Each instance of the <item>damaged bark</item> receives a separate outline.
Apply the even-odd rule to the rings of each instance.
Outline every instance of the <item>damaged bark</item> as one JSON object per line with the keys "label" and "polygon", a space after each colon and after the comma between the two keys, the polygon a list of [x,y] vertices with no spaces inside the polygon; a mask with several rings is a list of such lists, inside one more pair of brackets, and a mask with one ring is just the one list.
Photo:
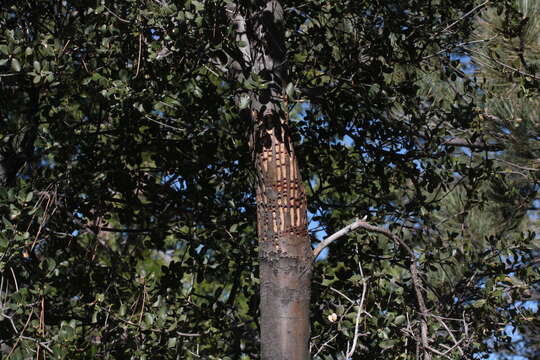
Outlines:
{"label": "damaged bark", "polygon": [[261,350],[263,359],[280,360],[304,360],[309,358],[309,350],[308,346],[310,330],[309,317],[312,252],[307,232],[306,198],[295,155],[287,130],[286,117],[270,114],[262,117],[257,115],[258,122],[266,123],[263,144],[257,152],[256,166],[259,179],[257,189],[257,204],[260,266],[261,296]]}
{"label": "damaged bark", "polygon": [[229,16],[235,27],[237,41],[240,45],[238,58],[229,63],[230,72],[240,81],[254,74],[265,81],[265,89],[247,91],[240,96],[239,104],[248,99],[248,104],[241,112],[241,118],[252,128],[251,143],[257,177],[257,217],[259,245],[260,272],[261,352],[263,360],[306,360],[310,358],[309,349],[310,323],[309,319],[310,293],[313,254],[307,231],[307,204],[305,192],[289,131],[287,98],[284,90],[287,86],[286,71],[286,54],[283,28],[284,14],[279,1],[261,1],[251,8],[241,8],[237,5],[232,5],[228,8]]}

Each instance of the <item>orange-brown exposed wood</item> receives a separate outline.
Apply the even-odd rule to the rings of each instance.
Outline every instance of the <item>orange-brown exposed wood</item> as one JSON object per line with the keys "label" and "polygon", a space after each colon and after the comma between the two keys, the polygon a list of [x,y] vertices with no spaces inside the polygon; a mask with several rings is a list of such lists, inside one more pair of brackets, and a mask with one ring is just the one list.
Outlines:
{"label": "orange-brown exposed wood", "polygon": [[312,261],[312,250],[308,239],[306,210],[307,205],[304,187],[299,171],[296,157],[288,134],[286,117],[270,113],[265,116],[255,116],[260,125],[265,125],[256,159],[256,166],[259,180],[257,190],[257,202],[261,288],[261,334],[263,359],[280,360],[305,360],[309,358],[309,349],[308,345],[310,330],[309,320],[310,288]]}

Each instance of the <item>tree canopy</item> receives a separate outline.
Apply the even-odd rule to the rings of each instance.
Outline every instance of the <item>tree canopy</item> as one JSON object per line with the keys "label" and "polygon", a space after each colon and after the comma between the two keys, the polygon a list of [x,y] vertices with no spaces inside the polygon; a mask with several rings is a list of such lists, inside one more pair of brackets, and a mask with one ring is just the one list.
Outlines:
{"label": "tree canopy", "polygon": [[[234,67],[242,64],[244,43],[236,38],[228,0],[155,0],[31,2],[4,0],[0,8],[0,350],[8,358],[259,359],[259,286],[255,189],[256,177],[249,142],[252,126],[239,116],[245,91],[257,91],[272,85],[259,73]],[[336,0],[283,1],[288,80],[285,90],[290,129],[307,192],[308,212],[314,247],[324,238],[360,218],[365,226],[331,243],[327,254],[315,263],[311,300],[311,353],[314,359],[419,359],[422,352],[435,358],[466,359],[514,349],[507,325],[526,327],[536,318],[532,310],[521,305],[536,293],[538,244],[530,214],[538,192],[538,56],[538,32],[533,31],[531,10],[519,2]],[[256,13],[257,1],[235,2],[244,15]],[[525,39],[536,42],[536,48],[527,47]]]}

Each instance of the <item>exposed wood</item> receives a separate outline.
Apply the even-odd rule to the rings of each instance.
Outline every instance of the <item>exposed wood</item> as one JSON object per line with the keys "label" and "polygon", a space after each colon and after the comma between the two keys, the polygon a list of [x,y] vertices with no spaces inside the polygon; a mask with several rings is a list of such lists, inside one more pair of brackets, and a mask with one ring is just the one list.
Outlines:
{"label": "exposed wood", "polygon": [[283,90],[286,85],[286,63],[283,28],[283,10],[278,1],[264,1],[258,6],[247,9],[234,5],[228,8],[229,16],[236,28],[236,39],[239,44],[240,59],[234,59],[230,72],[239,77],[255,73],[267,83],[266,89],[247,91],[239,97],[242,119],[252,127],[251,144],[257,176],[257,222],[259,242],[260,276],[260,302],[261,354],[263,360],[306,360],[310,358],[309,349],[310,325],[309,319],[312,252],[307,230],[307,201],[288,127],[287,101]]}

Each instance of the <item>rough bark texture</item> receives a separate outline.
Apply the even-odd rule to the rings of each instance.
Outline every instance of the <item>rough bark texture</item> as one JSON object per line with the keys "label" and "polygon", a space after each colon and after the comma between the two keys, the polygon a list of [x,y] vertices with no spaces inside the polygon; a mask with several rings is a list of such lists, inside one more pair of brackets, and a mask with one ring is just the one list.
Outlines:
{"label": "rough bark texture", "polygon": [[249,107],[243,111],[242,118],[253,126],[252,145],[257,173],[257,203],[260,269],[261,352],[263,360],[306,360],[310,358],[309,351],[310,324],[309,320],[310,288],[313,255],[307,232],[307,207],[305,193],[289,132],[285,89],[286,83],[286,52],[283,30],[284,12],[278,1],[261,1],[251,8],[241,8],[235,4],[229,7],[229,15],[236,27],[237,41],[243,45],[240,49],[241,59],[234,59],[232,70],[241,69],[237,76],[248,77],[253,72],[266,81],[267,88],[259,91],[249,91],[242,95],[249,97]]}

